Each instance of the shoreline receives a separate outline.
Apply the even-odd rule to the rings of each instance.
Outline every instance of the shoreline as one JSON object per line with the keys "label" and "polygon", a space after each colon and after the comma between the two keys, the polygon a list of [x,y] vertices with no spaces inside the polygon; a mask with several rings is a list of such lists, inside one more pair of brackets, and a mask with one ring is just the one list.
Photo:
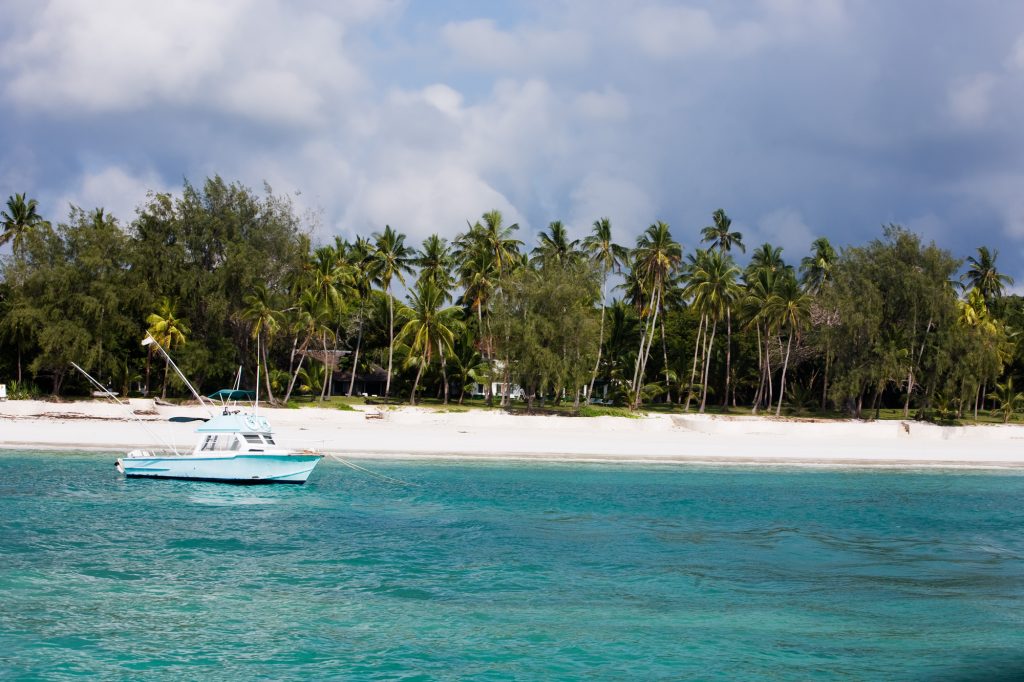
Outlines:
{"label": "shoreline", "polygon": [[[700,415],[648,415],[637,418],[599,417],[570,419],[554,416],[527,416],[477,411],[446,412],[437,408],[400,407],[383,410],[358,406],[352,411],[313,407],[294,409],[260,407],[260,413],[268,418],[281,445],[316,449],[329,456],[360,460],[511,461],[531,462],[701,466],[994,470],[1024,469],[1024,425],[939,426],[911,421],[780,420],[769,417]],[[162,448],[170,444],[190,451],[195,444],[195,424],[167,422],[170,416],[204,416],[202,407],[155,405],[152,400],[132,400],[129,405],[140,414],[130,418],[124,406],[94,401],[55,403],[40,401],[9,401],[0,403],[0,449],[121,452],[136,448]]]}

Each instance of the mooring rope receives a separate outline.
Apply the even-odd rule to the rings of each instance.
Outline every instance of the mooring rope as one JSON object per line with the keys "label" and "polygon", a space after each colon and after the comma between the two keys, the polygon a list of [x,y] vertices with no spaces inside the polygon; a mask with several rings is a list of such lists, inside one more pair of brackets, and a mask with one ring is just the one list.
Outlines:
{"label": "mooring rope", "polygon": [[420,484],[413,483],[378,473],[344,459],[337,455],[332,453],[325,453],[326,456],[340,463],[353,469],[388,482],[409,487],[421,487]]}

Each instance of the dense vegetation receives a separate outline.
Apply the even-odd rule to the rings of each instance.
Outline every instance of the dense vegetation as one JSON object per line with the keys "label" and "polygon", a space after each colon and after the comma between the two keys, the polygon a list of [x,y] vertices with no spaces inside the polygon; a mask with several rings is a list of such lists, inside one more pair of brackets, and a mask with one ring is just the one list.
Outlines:
{"label": "dense vegetation", "polygon": [[184,395],[162,361],[138,343],[147,332],[170,351],[203,391],[233,384],[240,365],[245,386],[253,389],[259,367],[262,393],[276,402],[301,394],[321,398],[356,390],[358,378],[378,373],[384,395],[462,402],[471,386],[483,385],[488,403],[506,404],[512,387],[521,387],[525,401],[579,405],[588,402],[694,410],[746,408],[780,414],[785,410],[867,416],[884,408],[927,419],[973,418],[990,410],[1009,420],[1024,401],[1013,385],[1024,367],[1016,334],[1024,327],[1022,299],[1004,295],[1011,279],[996,269],[997,252],[982,247],[964,261],[895,224],[883,228],[878,240],[836,251],[826,238],[816,239],[800,263],[787,263],[780,248],[763,243],[742,263],[747,246],[723,210],[714,211],[710,225],[691,234],[700,243],[687,251],[662,221],[649,226],[630,249],[613,243],[610,221],[598,219],[584,240],[572,240],[561,222],[552,222],[529,249],[496,210],[485,214],[450,241],[433,234],[417,248],[391,226],[354,240],[313,245],[290,203],[266,188],[262,195],[214,176],[199,187],[187,183],[179,196],[151,194],[128,224],[103,211],[74,208],[54,227],[22,193],[9,198],[0,243],[11,245],[0,280],[0,372],[14,394],[84,394],[89,388],[68,366],[75,360],[119,391]]}

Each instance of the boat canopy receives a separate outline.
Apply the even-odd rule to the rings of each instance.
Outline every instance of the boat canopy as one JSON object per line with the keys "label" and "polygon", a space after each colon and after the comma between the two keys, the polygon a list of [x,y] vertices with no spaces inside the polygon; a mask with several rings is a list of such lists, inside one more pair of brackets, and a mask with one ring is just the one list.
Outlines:
{"label": "boat canopy", "polygon": [[224,402],[225,401],[254,401],[257,394],[253,391],[233,389],[222,389],[208,396],[211,400]]}

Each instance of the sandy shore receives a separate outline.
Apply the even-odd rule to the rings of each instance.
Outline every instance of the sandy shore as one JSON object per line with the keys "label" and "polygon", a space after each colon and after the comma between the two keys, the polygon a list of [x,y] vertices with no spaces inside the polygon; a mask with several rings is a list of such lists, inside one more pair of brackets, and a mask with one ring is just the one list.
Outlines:
{"label": "sandy shore", "polygon": [[[416,458],[530,459],[569,461],[839,465],[973,467],[1024,467],[1024,426],[985,426],[941,427],[913,422],[796,421],[754,417],[718,417],[699,415],[652,415],[635,419],[615,417],[583,418],[514,416],[494,411],[445,412],[428,408],[395,408],[382,411],[367,406],[354,411],[314,408],[295,410],[260,408],[273,426],[280,443],[299,448],[314,448],[349,458]],[[160,448],[172,443],[180,449],[190,449],[195,445],[194,424],[169,423],[170,416],[202,416],[202,407],[155,406],[152,401],[131,400],[131,407],[140,414],[131,419],[125,407],[98,401],[55,403],[40,401],[9,401],[0,403],[0,448],[125,451],[137,447]]]}

